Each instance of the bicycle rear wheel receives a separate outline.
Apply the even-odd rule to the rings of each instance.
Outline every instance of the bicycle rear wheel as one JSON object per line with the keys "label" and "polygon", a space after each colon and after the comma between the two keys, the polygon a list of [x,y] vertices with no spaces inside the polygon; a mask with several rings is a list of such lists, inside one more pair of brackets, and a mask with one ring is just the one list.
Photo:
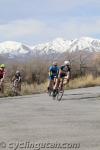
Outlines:
{"label": "bicycle rear wheel", "polygon": [[52,96],[53,90],[52,88],[48,88],[48,92],[47,92],[49,96]]}
{"label": "bicycle rear wheel", "polygon": [[50,89],[48,92],[49,97],[50,96],[52,96],[52,91]]}

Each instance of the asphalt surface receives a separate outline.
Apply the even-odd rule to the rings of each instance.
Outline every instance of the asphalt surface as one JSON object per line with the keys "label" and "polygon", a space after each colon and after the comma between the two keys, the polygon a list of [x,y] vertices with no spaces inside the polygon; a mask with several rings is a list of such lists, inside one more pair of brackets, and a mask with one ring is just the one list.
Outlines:
{"label": "asphalt surface", "polygon": [[[47,93],[43,94],[27,96],[20,97],[6,98],[1,98],[0,101],[0,150],[41,150],[66,149],[71,150],[75,149],[84,150],[100,150],[100,87],[95,87],[91,88],[71,90],[65,91],[62,101],[57,101],[48,96]],[[57,146],[54,148],[54,144]]]}

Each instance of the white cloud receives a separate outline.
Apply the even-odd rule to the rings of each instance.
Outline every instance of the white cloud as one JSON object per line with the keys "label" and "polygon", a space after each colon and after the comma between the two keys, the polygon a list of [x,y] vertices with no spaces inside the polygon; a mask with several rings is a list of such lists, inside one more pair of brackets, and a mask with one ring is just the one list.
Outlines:
{"label": "white cloud", "polygon": [[27,20],[23,20],[13,21],[7,24],[4,24],[0,25],[0,35],[1,35],[6,38],[17,38],[22,36],[26,36],[32,34],[36,35],[40,34],[40,33],[42,29],[43,27],[44,29],[44,24],[41,22],[35,20],[29,19]]}
{"label": "white cloud", "polygon": [[36,20],[29,19],[27,20],[20,20],[11,22],[7,24],[4,24],[0,25],[0,40],[15,40],[19,41],[20,39],[24,41],[28,39],[28,41],[37,40],[37,42],[42,41],[48,41],[57,37],[63,37],[67,39],[71,39],[76,38],[83,36],[92,36],[98,34],[100,34],[100,17],[88,18],[79,18],[75,17],[77,18],[71,18],[66,22],[62,22],[59,24],[53,24],[52,22],[52,25],[48,24],[47,23]]}
{"label": "white cloud", "polygon": [[58,37],[64,37],[65,39],[69,39],[78,38],[84,36],[91,36],[91,37],[95,35],[99,35],[100,33],[100,17],[88,18],[81,18],[75,17],[77,18],[72,18],[67,21],[68,22],[63,22],[59,24],[57,24],[53,26],[48,26],[48,25],[46,26],[45,24],[46,28],[44,29],[44,33],[46,34],[42,35],[42,36],[48,39],[50,38],[51,39]]}
{"label": "white cloud", "polygon": [[100,34],[100,17],[88,18],[79,18],[75,17],[77,18],[73,18],[68,21],[70,22],[68,22],[64,24],[63,23],[63,28],[66,34],[65,36],[71,38],[79,37],[84,36],[92,36],[98,34]]}

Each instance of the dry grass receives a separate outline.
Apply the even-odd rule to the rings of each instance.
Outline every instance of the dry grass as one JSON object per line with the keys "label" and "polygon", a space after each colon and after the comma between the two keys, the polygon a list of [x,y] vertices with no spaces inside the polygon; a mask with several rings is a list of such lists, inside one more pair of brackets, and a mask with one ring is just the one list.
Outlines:
{"label": "dry grass", "polygon": [[[37,94],[41,93],[46,92],[47,84],[47,82],[44,83],[39,85],[35,84],[30,84],[24,83],[23,82],[22,87],[21,90],[22,88],[20,95],[24,95]],[[12,90],[12,86],[10,82],[5,82],[5,89],[4,94],[1,94],[0,92],[0,97],[4,97],[13,96]]]}
{"label": "dry grass", "polygon": [[79,88],[91,87],[96,86],[100,86],[100,77],[96,78],[95,78],[91,75],[86,75],[88,76],[81,77],[70,81],[69,86],[68,88],[72,89]]}
{"label": "dry grass", "polygon": [[29,85],[24,83],[22,86],[22,93],[21,91],[22,95],[33,94],[38,93],[42,93],[46,91],[47,83],[47,82],[44,83],[39,85],[35,84],[33,84]]}

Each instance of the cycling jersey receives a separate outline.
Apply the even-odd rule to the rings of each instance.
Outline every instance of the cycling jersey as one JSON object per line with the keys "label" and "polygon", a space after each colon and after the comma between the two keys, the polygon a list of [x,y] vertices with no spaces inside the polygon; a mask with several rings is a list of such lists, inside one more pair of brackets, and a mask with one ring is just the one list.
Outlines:
{"label": "cycling jersey", "polygon": [[66,72],[70,72],[70,67],[68,66],[64,66],[64,65],[60,67],[61,71],[62,71],[66,73]]}
{"label": "cycling jersey", "polygon": [[67,73],[70,72],[70,67],[66,65],[64,65],[60,67],[60,78],[67,76]]}
{"label": "cycling jersey", "polygon": [[54,79],[54,77],[58,77],[59,71],[59,67],[57,66],[50,66],[49,71],[49,77],[50,79]]}
{"label": "cycling jersey", "polygon": [[19,75],[15,74],[15,75],[12,79],[13,83],[15,80],[18,80],[18,82],[21,82],[21,75]]}
{"label": "cycling jersey", "polygon": [[4,77],[5,73],[5,72],[1,67],[0,70],[0,79],[2,79]]}

